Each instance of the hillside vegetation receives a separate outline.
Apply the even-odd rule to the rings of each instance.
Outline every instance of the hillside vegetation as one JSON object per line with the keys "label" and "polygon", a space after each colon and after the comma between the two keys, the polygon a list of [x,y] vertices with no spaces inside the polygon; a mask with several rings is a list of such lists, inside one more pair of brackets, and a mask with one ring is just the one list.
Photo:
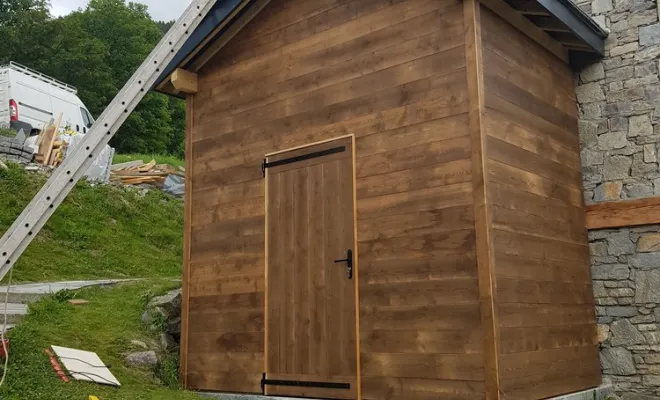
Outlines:
{"label": "hillside vegetation", "polygon": [[[82,279],[180,277],[182,250],[183,218],[183,203],[157,190],[145,191],[141,189],[89,184],[85,182],[80,182],[27,249],[14,268],[14,282],[50,281]],[[0,235],[4,233],[47,179],[39,174],[24,172],[21,167],[10,165],[9,170],[0,170]]]}
{"label": "hillside vegetation", "polygon": [[[157,334],[139,319],[150,297],[173,287],[172,282],[154,281],[140,281],[111,288],[86,288],[75,293],[61,292],[32,305],[30,313],[18,326],[10,331],[10,362],[6,383],[0,390],[0,398],[12,400],[86,400],[92,394],[103,400],[186,400],[199,399],[198,395],[180,390],[177,380],[178,364],[172,355],[161,357],[161,363],[153,370],[126,367],[123,359],[124,352],[141,351],[130,343],[134,339],[150,344],[157,340]],[[111,370],[122,386],[117,389],[107,386],[75,381],[65,384],[58,378],[43,351],[52,345],[57,345],[97,352],[104,363],[112,365]],[[89,305],[74,307],[65,301],[71,297],[89,300]]]}

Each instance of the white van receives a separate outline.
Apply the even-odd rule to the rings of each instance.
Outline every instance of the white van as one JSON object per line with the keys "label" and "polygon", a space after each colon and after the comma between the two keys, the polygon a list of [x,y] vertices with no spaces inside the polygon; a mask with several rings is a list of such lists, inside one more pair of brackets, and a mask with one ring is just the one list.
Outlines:
{"label": "white van", "polygon": [[12,62],[8,65],[0,67],[0,128],[11,128],[17,130],[23,129],[27,135],[33,135],[40,131],[51,119],[57,120],[61,112],[63,116],[60,129],[68,128],[79,133],[86,133],[94,121],[91,115],[77,95],[77,88],[16,63]]}

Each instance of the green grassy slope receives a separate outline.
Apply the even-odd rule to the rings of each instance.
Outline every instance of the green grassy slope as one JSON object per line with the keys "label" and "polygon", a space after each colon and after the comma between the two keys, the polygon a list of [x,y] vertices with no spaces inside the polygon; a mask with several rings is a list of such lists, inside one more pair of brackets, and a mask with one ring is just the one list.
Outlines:
{"label": "green grassy slope", "polygon": [[[28,248],[16,265],[14,271],[14,282],[71,280],[75,279],[179,277],[181,268],[183,220],[183,203],[164,194],[157,190],[153,190],[143,196],[137,190],[110,186],[91,185],[85,182],[80,182]],[[9,170],[0,172],[0,234],[4,233],[45,181],[44,177],[26,173],[19,167],[11,165]]]}
{"label": "green grassy slope", "polygon": [[[190,400],[199,398],[195,394],[178,390],[173,378],[176,374],[176,363],[164,363],[155,371],[158,378],[173,386],[169,387],[154,384],[154,372],[125,367],[122,353],[129,352],[131,340],[140,340],[148,343],[154,340],[156,334],[141,322],[140,317],[151,294],[161,294],[172,286],[171,282],[142,281],[112,288],[90,288],[79,291],[75,297],[88,300],[90,304],[83,306],[70,306],[62,294],[52,296],[31,306],[31,312],[19,325],[10,332],[10,364],[6,383],[0,390],[0,398],[11,400],[87,400],[89,395],[94,395],[104,400]],[[63,383],[54,372],[43,350],[51,345],[56,345],[97,352],[105,364],[112,364],[111,371],[123,386],[119,389],[83,382]]]}

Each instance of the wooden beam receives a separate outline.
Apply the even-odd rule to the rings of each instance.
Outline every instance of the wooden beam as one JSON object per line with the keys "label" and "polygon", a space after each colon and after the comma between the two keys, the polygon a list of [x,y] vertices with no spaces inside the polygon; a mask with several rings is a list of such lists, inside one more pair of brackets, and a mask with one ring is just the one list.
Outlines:
{"label": "wooden beam", "polygon": [[479,0],[464,0],[464,16],[466,59],[466,69],[468,81],[468,103],[470,140],[472,152],[472,178],[474,202],[475,228],[480,311],[484,345],[484,371],[486,400],[500,400],[499,359],[499,327],[497,309],[495,302],[495,266],[490,209],[486,184],[487,159],[486,142],[483,118],[484,118],[485,106],[480,5]]}
{"label": "wooden beam", "polygon": [[196,73],[190,72],[180,68],[177,68],[172,74],[170,78],[172,84],[175,90],[188,94],[194,94],[198,92],[198,78]]}
{"label": "wooden beam", "polygon": [[547,33],[502,0],[481,0],[482,4],[505,20],[562,60],[568,64],[569,58],[568,51],[561,44],[556,41]]}
{"label": "wooden beam", "polygon": [[586,207],[586,226],[588,230],[598,229],[615,228],[644,225],[655,224],[660,223],[660,196],[648,198],[597,203]]}

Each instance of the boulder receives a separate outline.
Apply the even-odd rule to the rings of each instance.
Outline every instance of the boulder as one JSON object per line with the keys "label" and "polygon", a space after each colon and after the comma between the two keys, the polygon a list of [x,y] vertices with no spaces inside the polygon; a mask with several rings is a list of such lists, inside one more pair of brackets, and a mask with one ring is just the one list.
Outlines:
{"label": "boulder", "polygon": [[177,347],[177,343],[174,337],[171,335],[167,333],[161,333],[160,338],[160,345],[162,349],[162,350],[167,351],[171,350]]}
{"label": "boulder", "polygon": [[140,352],[136,352],[125,355],[125,362],[129,367],[146,368],[152,368],[156,366],[158,362],[158,358],[155,351],[144,351]]}

